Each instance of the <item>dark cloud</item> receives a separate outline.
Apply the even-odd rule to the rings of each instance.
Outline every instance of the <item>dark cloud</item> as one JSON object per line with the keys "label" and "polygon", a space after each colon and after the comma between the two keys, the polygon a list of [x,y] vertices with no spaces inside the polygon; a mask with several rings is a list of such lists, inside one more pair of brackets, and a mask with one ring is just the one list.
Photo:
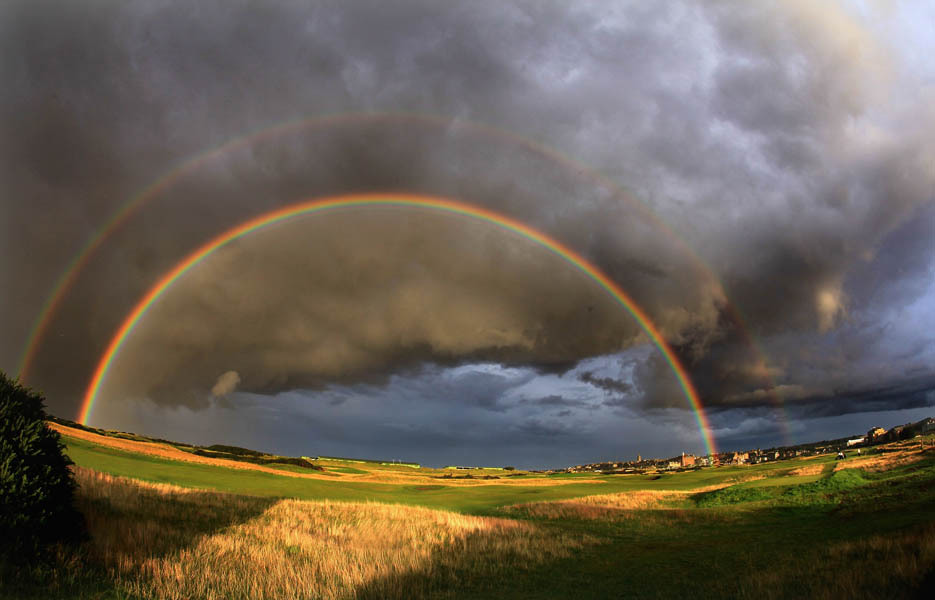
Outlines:
{"label": "dark cloud", "polygon": [[935,407],[935,377],[929,375],[924,377],[912,378],[886,385],[879,385],[850,390],[848,389],[834,390],[834,396],[809,398],[807,404],[792,407],[792,415],[801,419],[835,416],[859,412],[874,412],[888,410],[903,410]]}
{"label": "dark cloud", "polygon": [[632,385],[628,382],[620,381],[610,377],[597,377],[592,372],[586,371],[579,376],[580,380],[605,390],[618,394],[625,394],[632,389]]}
{"label": "dark cloud", "polygon": [[571,428],[554,423],[545,423],[537,419],[530,419],[519,424],[516,428],[521,435],[539,438],[550,439],[560,438],[575,431]]}
{"label": "dark cloud", "polygon": [[[932,374],[935,152],[930,68],[911,57],[929,54],[931,42],[895,34],[896,20],[826,3],[786,2],[773,6],[720,6],[688,1],[667,6],[546,2],[243,2],[72,3],[6,2],[0,9],[0,182],[0,270],[10,284],[0,296],[0,368],[15,370],[35,317],[67,265],[120,206],[193,156],[249,133],[307,117],[313,121],[245,141],[184,170],[99,247],[55,314],[27,382],[45,389],[54,412],[73,412],[99,357],[127,312],[160,275],[208,238],[259,214],[308,197],[386,191],[443,195],[488,207],[545,231],[597,264],[644,309],[684,362],[705,405],[722,412],[803,406],[802,418],[924,403],[924,379]],[[148,398],[168,410],[221,405],[211,395],[221,373],[238,373],[237,391],[268,394],[356,385],[389,386],[395,373],[416,376],[442,366],[504,363],[544,382],[559,382],[581,362],[645,344],[635,321],[592,282],[547,251],[488,225],[417,211],[362,210],[293,221],[233,243],[179,280],[143,318],[104,384],[106,398]],[[667,362],[649,353],[622,372],[578,372],[579,383],[614,410],[684,411],[687,404]],[[511,377],[482,375],[458,399],[491,415],[514,418]],[[561,397],[571,411],[589,400],[543,389],[524,398]],[[530,435],[560,426],[530,419]],[[330,395],[334,407],[347,407],[351,395]]]}
{"label": "dark cloud", "polygon": [[[192,403],[188,390],[210,389],[217,377],[204,374],[234,370],[242,376],[244,389],[267,393],[299,388],[319,388],[334,382],[383,381],[390,373],[418,369],[426,362],[454,365],[480,359],[541,367],[572,362],[591,354],[614,352],[639,334],[631,318],[582,274],[541,248],[483,225],[418,211],[349,211],[340,214],[311,217],[280,225],[221,251],[197,267],[151,309],[117,359],[120,365],[106,383],[107,393],[151,398],[166,403]],[[470,403],[499,411],[493,378],[478,379]]]}
{"label": "dark cloud", "polygon": [[544,397],[525,401],[530,404],[541,407],[564,408],[555,415],[559,416],[567,416],[571,414],[567,407],[580,408],[595,409],[596,407],[593,403],[582,400],[570,398],[566,398],[556,394]]}

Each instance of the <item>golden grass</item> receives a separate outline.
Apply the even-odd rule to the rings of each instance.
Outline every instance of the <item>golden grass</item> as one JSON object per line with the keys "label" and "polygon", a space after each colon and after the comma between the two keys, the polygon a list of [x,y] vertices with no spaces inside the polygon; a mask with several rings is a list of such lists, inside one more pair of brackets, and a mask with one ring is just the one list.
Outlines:
{"label": "golden grass", "polygon": [[732,478],[721,483],[685,490],[638,490],[607,494],[601,494],[561,500],[516,504],[503,507],[504,511],[521,513],[528,516],[549,519],[594,519],[619,520],[638,517],[640,511],[670,511],[675,516],[680,516],[674,513],[684,512],[683,501],[694,494],[712,491],[729,487],[738,483],[765,479],[764,475],[752,475]]}
{"label": "golden grass", "polygon": [[926,456],[926,452],[932,454],[930,450],[920,450],[918,443],[910,445],[902,444],[898,445],[884,446],[888,451],[883,453],[857,457],[852,457],[847,460],[838,461],[835,465],[834,471],[857,468],[873,472],[882,472],[896,467],[914,463],[923,460]]}
{"label": "golden grass", "polygon": [[[567,518],[586,519],[626,519],[635,517],[639,511],[657,510],[678,511],[683,509],[680,503],[690,495],[728,487],[732,482],[685,490],[659,491],[653,490],[640,490],[608,494],[593,495],[563,500],[517,504],[504,507],[505,511],[517,511],[530,516],[549,519],[563,519]],[[759,479],[761,477],[753,477],[748,480]]]}
{"label": "golden grass", "polygon": [[411,506],[321,501],[274,500],[203,491],[142,482],[74,468],[79,487],[78,502],[87,519],[91,537],[87,559],[107,572],[122,592],[147,598],[185,599],[190,598],[421,598],[457,584],[457,573],[470,572],[470,578],[507,577],[513,569],[561,557],[590,542],[586,537],[546,532],[530,524],[507,519],[471,516]]}
{"label": "golden grass", "polygon": [[766,479],[768,475],[762,474],[748,475],[728,478],[721,483],[691,490],[690,493],[696,493],[715,490],[737,484],[744,483]]}
{"label": "golden grass", "polygon": [[815,465],[811,465],[794,469],[788,473],[788,476],[805,476],[818,475],[822,474],[826,466],[822,464],[817,464]]}
{"label": "golden grass", "polygon": [[668,509],[673,501],[685,498],[689,492],[675,491],[635,491],[619,493],[587,496],[573,499],[519,504],[504,507],[504,511],[519,512],[529,516],[548,519],[624,519],[633,517],[635,511],[654,509]]}

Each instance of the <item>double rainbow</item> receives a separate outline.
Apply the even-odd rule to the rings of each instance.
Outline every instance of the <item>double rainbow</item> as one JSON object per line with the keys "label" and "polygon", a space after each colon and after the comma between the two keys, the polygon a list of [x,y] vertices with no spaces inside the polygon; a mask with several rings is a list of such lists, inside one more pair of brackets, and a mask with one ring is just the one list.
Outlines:
{"label": "double rainbow", "polygon": [[85,394],[79,417],[80,423],[88,423],[102,384],[115,358],[133,329],[148,310],[172,284],[209,255],[236,239],[274,224],[297,216],[345,208],[362,207],[397,207],[433,210],[480,220],[508,230],[542,246],[582,271],[605,290],[634,317],[642,329],[659,349],[677,378],[678,382],[692,409],[708,454],[714,454],[716,449],[702,405],[688,374],[671,348],[643,310],[613,281],[598,268],[580,255],[560,242],[520,222],[491,210],[443,198],[400,194],[384,195],[368,195],[343,196],[305,201],[278,209],[256,217],[219,235],[191,253],[157,281],[134,307],[111,340],[96,369]]}

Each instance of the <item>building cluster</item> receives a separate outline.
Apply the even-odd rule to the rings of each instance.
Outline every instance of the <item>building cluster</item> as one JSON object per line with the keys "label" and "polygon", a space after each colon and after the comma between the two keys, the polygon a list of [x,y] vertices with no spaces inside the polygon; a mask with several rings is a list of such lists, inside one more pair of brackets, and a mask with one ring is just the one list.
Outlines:
{"label": "building cluster", "polygon": [[691,454],[682,453],[681,456],[664,459],[643,459],[640,455],[636,461],[606,462],[577,465],[564,470],[568,473],[576,473],[596,472],[603,473],[638,473],[651,471],[691,469],[714,464],[712,456],[695,456]]}
{"label": "building cluster", "polygon": [[888,430],[878,427],[869,430],[865,436],[812,443],[789,447],[782,447],[763,450],[759,449],[735,452],[724,452],[703,456],[696,456],[684,453],[676,457],[664,459],[643,459],[641,455],[634,461],[590,463],[566,468],[563,472],[576,473],[620,473],[624,474],[695,469],[703,467],[729,465],[757,464],[794,458],[802,456],[812,456],[912,438],[917,435],[935,432],[935,418],[930,417],[915,423],[897,426]]}
{"label": "building cluster", "polygon": [[898,426],[888,430],[878,427],[869,430],[865,438],[865,443],[870,444],[874,444],[892,442],[911,438],[915,436],[935,432],[935,418],[930,417],[917,422]]}

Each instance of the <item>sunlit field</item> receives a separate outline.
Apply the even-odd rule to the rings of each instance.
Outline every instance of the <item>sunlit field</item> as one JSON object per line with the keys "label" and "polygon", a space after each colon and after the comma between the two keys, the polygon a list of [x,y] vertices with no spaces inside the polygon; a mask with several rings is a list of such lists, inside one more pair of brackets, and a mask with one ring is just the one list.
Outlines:
{"label": "sunlit field", "polygon": [[518,568],[564,557],[586,541],[580,536],[547,534],[530,523],[401,505],[323,501],[273,500],[138,482],[79,468],[76,473],[82,490],[81,503],[93,534],[87,558],[104,569],[119,590],[142,597],[182,599],[217,597],[269,598],[426,597],[446,585],[458,584],[452,571],[463,570],[482,578],[506,577]]}
{"label": "sunlit field", "polygon": [[[470,480],[445,484],[442,469],[407,469],[421,484],[399,483],[401,468],[356,463],[339,477],[311,478],[160,458],[84,437],[66,437],[78,485],[78,504],[87,521],[91,539],[77,550],[61,550],[51,565],[5,575],[4,597],[127,598],[586,598],[637,597],[848,598],[913,597],[932,582],[935,554],[935,454],[919,439],[880,447],[865,456],[835,462],[833,455],[754,466],[714,468],[652,477],[620,475],[589,477],[584,484],[536,473],[502,480]],[[168,483],[174,471],[181,483]]]}

